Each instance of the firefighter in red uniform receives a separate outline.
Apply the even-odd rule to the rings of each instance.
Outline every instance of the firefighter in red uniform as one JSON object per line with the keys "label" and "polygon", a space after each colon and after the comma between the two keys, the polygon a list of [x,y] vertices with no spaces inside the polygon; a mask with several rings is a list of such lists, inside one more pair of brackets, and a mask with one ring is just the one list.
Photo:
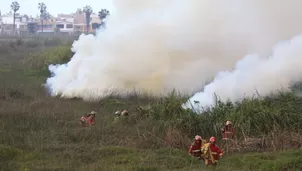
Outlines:
{"label": "firefighter in red uniform", "polygon": [[80,121],[82,126],[90,126],[95,124],[95,117],[96,113],[97,112],[93,111],[89,113],[88,113],[81,117]]}
{"label": "firefighter in red uniform", "polygon": [[90,126],[95,125],[95,117],[96,113],[97,112],[94,111],[90,112],[90,114],[87,119],[87,124]]}
{"label": "firefighter in red uniform", "polygon": [[82,126],[86,126],[87,118],[87,114],[85,114],[85,115],[81,117],[80,121]]}
{"label": "firefighter in red uniform", "polygon": [[204,143],[205,143],[201,136],[197,135],[196,134],[194,141],[191,145],[189,149],[189,155],[191,155],[200,159],[201,155],[201,148]]}
{"label": "firefighter in red uniform", "polygon": [[201,149],[202,155],[202,157],[205,162],[206,166],[213,165],[217,165],[219,158],[223,156],[223,152],[221,150],[216,144],[216,139],[215,137],[211,137],[210,139],[210,143],[207,143],[203,145]]}
{"label": "firefighter in red uniform", "polygon": [[223,133],[223,138],[224,140],[233,139],[235,138],[235,129],[232,125],[231,121],[227,120],[224,128],[221,129],[222,135]]}
{"label": "firefighter in red uniform", "polygon": [[235,139],[235,128],[232,123],[231,121],[227,120],[224,127],[221,130],[223,138],[221,142],[221,147],[226,151],[224,152],[229,153],[229,151],[234,149],[236,148],[238,149]]}

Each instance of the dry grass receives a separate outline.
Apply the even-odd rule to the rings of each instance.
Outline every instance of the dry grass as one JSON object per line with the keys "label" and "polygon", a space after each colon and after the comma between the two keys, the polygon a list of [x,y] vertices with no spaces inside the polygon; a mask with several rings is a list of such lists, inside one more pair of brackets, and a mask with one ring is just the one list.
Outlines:
{"label": "dry grass", "polygon": [[[180,106],[188,97],[181,97],[173,91],[170,96],[163,98],[150,97],[137,94],[127,98],[111,97],[98,102],[84,102],[79,99],[62,99],[49,97],[41,85],[49,74],[46,69],[49,63],[64,61],[71,55],[66,44],[62,46],[58,40],[60,47],[56,47],[55,43],[47,45],[42,40],[34,46],[19,40],[13,43],[2,42],[0,46],[0,121],[0,170],[22,170],[26,168],[30,170],[92,170],[96,169],[113,170],[191,170],[204,168],[198,162],[186,155],[191,140],[197,133],[204,138],[208,138],[213,135],[221,139],[220,128],[226,119],[231,119],[236,125],[239,145],[246,151],[275,151],[274,156],[279,155],[278,151],[289,149],[301,149],[302,101],[292,93],[281,93],[274,97],[259,99],[247,99],[237,104],[225,104],[218,102],[218,106],[198,116],[191,111],[183,110]],[[85,113],[92,110],[99,111],[96,118],[96,126],[87,128],[80,127],[79,118]],[[242,157],[236,155],[223,159],[224,166],[236,161],[238,165],[228,166],[234,170],[243,167],[244,163],[238,160]],[[125,107],[130,113],[129,118],[114,122],[114,112]],[[282,168],[291,162],[296,163],[302,161],[301,156],[297,160],[290,160],[277,167]],[[50,54],[49,48],[56,48],[56,53]],[[35,63],[35,58],[40,58],[39,64]]]}

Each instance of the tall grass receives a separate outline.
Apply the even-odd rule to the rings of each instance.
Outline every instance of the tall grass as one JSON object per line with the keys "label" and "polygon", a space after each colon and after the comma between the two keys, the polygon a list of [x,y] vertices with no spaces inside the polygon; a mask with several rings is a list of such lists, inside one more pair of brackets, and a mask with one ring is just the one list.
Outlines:
{"label": "tall grass", "polygon": [[71,47],[70,45],[63,45],[65,46],[60,46],[47,49],[43,51],[31,53],[27,56],[24,58],[24,62],[25,66],[29,69],[39,70],[43,70],[47,69],[50,64],[54,64],[65,63],[69,61],[72,56]]}

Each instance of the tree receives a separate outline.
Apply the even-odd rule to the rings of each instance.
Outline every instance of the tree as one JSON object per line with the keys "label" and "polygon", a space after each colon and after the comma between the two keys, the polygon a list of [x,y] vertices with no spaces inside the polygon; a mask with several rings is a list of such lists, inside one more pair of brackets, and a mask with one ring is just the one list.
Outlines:
{"label": "tree", "polygon": [[11,5],[11,9],[14,13],[13,14],[13,28],[14,34],[16,30],[15,29],[15,25],[16,13],[20,8],[20,6],[18,2],[16,1],[14,1],[14,3],[13,1]]}
{"label": "tree", "polygon": [[101,9],[101,11],[99,11],[98,15],[100,19],[101,20],[105,19],[108,15],[110,15],[109,11],[106,9]]}
{"label": "tree", "polygon": [[[43,21],[47,21],[46,22],[46,26],[47,24],[50,18],[51,19],[52,18],[51,14],[48,12],[44,12],[41,18],[42,18]],[[44,23],[45,22],[43,22],[43,23]]]}
{"label": "tree", "polygon": [[99,11],[98,15],[101,21],[100,26],[101,26],[105,27],[105,23],[103,22],[103,18],[104,19],[109,15],[110,15],[109,11],[106,9],[101,9],[101,11]]}
{"label": "tree", "polygon": [[46,20],[46,22],[51,18],[52,18],[51,14],[49,12],[45,12],[45,14],[44,12],[42,16],[43,20]]}
{"label": "tree", "polygon": [[42,28],[42,33],[43,31],[43,25],[44,27],[43,23],[45,18],[46,12],[47,7],[46,6],[43,2],[38,4],[38,8],[40,11],[40,16],[41,22],[42,26],[41,24]]}
{"label": "tree", "polygon": [[87,34],[89,32],[90,20],[92,19],[90,17],[93,11],[92,7],[87,5],[83,8],[83,12],[85,13],[86,18],[86,22]]}

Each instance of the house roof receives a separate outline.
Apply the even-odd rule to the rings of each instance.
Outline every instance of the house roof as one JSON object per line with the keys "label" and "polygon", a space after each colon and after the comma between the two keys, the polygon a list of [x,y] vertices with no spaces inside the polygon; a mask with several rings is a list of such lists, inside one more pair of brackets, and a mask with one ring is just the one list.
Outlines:
{"label": "house roof", "polygon": [[58,14],[58,18],[74,18],[74,14]]}

